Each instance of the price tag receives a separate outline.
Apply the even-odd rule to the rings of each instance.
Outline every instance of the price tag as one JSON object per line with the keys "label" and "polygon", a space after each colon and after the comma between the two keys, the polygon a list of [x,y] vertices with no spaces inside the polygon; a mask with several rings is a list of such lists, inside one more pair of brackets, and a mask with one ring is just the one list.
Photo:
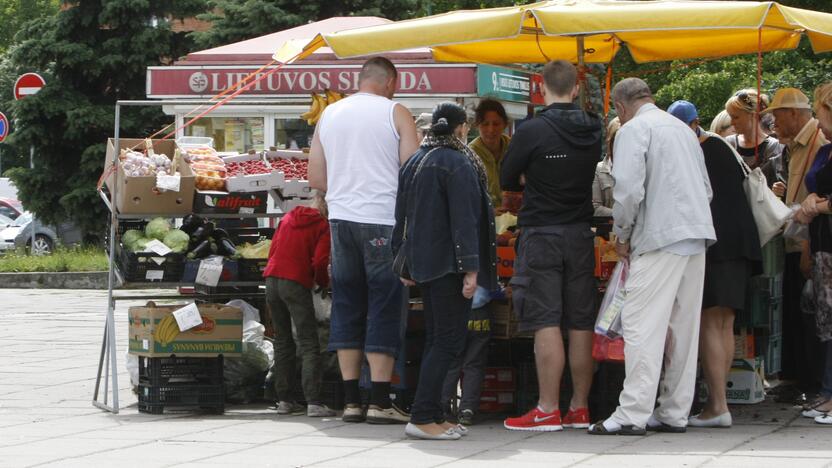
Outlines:
{"label": "price tag", "polygon": [[180,190],[181,176],[178,174],[171,175],[167,175],[157,174],[156,183],[157,188],[163,191],[179,192]]}
{"label": "price tag", "polygon": [[149,348],[149,340],[147,339],[143,339],[142,342],[142,347],[144,350],[148,350]]}
{"label": "price tag", "polygon": [[210,259],[201,261],[198,270],[195,282],[197,284],[213,287],[217,285],[219,281],[223,268],[223,267],[220,257],[220,262],[218,263]]}
{"label": "price tag", "polygon": [[164,274],[164,270],[147,270],[146,275],[146,279],[150,281],[161,281],[163,278]]}
{"label": "price tag", "polygon": [[183,332],[200,325],[203,323],[199,310],[195,303],[192,303],[182,308],[177,310],[172,313],[176,321],[180,331]]}
{"label": "price tag", "polygon": [[162,256],[164,256],[172,252],[172,250],[159,240],[154,239],[148,242],[147,243],[144,250],[146,252],[152,252]]}
{"label": "price tag", "polygon": [[151,257],[151,261],[155,262],[157,265],[161,266],[166,260],[165,258],[159,257]]}
{"label": "price tag", "polygon": [[254,208],[248,207],[242,207],[239,209],[239,213],[242,214],[253,214],[254,212]]}

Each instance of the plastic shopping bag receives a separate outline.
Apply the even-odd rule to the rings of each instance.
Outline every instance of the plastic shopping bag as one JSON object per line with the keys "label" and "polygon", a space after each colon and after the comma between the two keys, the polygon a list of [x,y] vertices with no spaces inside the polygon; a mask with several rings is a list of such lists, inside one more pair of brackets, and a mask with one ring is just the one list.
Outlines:
{"label": "plastic shopping bag", "polygon": [[593,337],[592,357],[597,361],[602,362],[611,362],[624,363],[624,341],[623,337],[612,338],[596,333]]}
{"label": "plastic shopping bag", "polygon": [[596,322],[595,329],[596,334],[602,335],[611,338],[619,337],[622,333],[621,317],[621,313],[626,295],[625,284],[629,269],[629,265],[628,260],[624,259],[618,262],[610,278],[599,312]]}

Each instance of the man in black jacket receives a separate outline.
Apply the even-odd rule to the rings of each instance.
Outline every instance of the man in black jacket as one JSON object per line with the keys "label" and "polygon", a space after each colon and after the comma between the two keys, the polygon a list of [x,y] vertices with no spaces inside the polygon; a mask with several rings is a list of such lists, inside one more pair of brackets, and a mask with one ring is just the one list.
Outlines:
{"label": "man in black jacket", "polygon": [[[521,231],[512,287],[514,311],[519,320],[519,331],[534,331],[535,355],[540,395],[537,407],[520,417],[507,419],[504,424],[507,429],[531,431],[560,431],[563,427],[584,428],[589,427],[588,396],[592,380],[593,363],[591,355],[592,337],[596,315],[596,285],[594,277],[594,235],[589,227],[593,216],[592,185],[596,166],[602,155],[602,123],[597,115],[585,112],[572,103],[578,94],[577,70],[571,63],[560,60],[547,63],[543,72],[546,108],[534,118],[518,128],[508,148],[501,171],[502,190],[523,192],[523,202],[518,221]],[[569,360],[573,385],[573,393],[568,414],[562,420],[558,404],[560,383],[565,361],[561,325],[569,329]]]}

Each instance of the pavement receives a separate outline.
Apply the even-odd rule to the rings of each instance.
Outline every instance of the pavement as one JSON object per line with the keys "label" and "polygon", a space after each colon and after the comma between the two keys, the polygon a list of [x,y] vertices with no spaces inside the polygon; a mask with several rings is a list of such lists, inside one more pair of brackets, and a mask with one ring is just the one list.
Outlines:
{"label": "pavement", "polygon": [[796,409],[769,401],[759,405],[732,408],[736,424],[730,429],[691,429],[685,434],[652,434],[642,437],[590,436],[579,430],[542,434],[505,431],[497,419],[472,426],[470,435],[459,441],[439,442],[408,440],[401,427],[346,424],[337,419],[313,419],[302,416],[277,416],[266,404],[228,407],[223,415],[188,413],[150,415],[138,413],[125,365],[127,307],[141,302],[119,302],[116,312],[121,412],[114,415],[91,405],[106,310],[106,292],[73,290],[0,290],[0,463],[0,467],[46,466],[189,467],[233,466],[322,467],[500,467],[669,467],[832,467],[832,428],[800,417]]}

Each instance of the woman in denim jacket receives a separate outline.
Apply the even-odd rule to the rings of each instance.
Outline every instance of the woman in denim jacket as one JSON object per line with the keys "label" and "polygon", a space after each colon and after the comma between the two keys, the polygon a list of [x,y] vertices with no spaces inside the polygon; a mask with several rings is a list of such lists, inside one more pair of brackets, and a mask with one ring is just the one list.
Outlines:
{"label": "woman in denim jacket", "polygon": [[468,130],[467,116],[463,107],[451,102],[439,103],[433,113],[432,124],[419,150],[400,170],[395,214],[396,218],[392,248],[395,256],[404,258],[408,277],[401,280],[408,286],[419,285],[424,302],[427,335],[417,389],[406,434],[412,437],[434,440],[456,440],[466,433],[468,429],[447,422],[440,404],[443,382],[450,365],[463,351],[471,301],[478,284],[491,291],[496,287],[496,264],[494,215],[487,188],[487,176],[481,161],[464,143]]}

